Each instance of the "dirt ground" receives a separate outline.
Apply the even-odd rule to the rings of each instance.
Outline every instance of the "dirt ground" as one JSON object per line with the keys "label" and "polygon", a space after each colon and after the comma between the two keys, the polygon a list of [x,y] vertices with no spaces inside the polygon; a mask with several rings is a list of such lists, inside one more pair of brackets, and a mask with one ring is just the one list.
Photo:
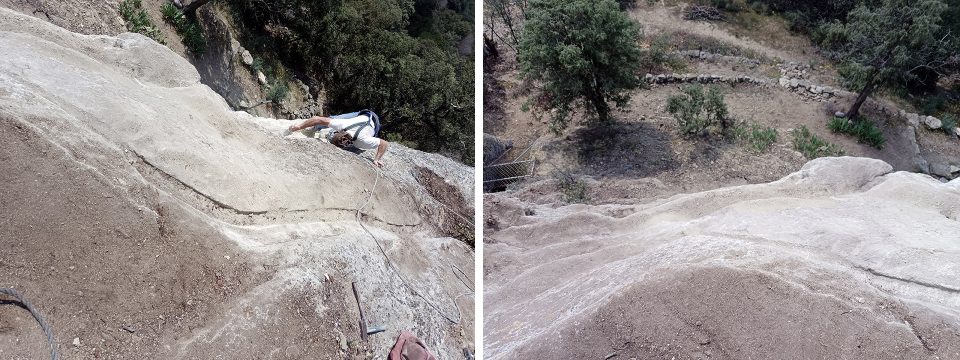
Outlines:
{"label": "dirt ground", "polygon": [[[206,224],[197,221],[175,203],[148,189],[134,195],[158,213],[158,217],[126,200],[129,195],[109,185],[88,170],[78,168],[71,159],[32,132],[4,117],[0,122],[0,167],[17,170],[0,172],[0,208],[5,209],[0,234],[6,244],[0,248],[5,286],[13,286],[47,317],[61,344],[60,350],[65,358],[114,358],[157,357],[165,352],[161,344],[176,343],[226,311],[223,304],[230,303],[274,275],[274,270],[254,265],[247,254]],[[339,352],[338,339],[327,333],[311,336],[300,329],[335,329],[330,318],[324,319],[305,311],[296,311],[298,316],[283,316],[296,322],[273,328],[259,329],[247,346],[252,349],[272,343],[272,338],[282,337],[286,343],[306,355]],[[45,339],[29,313],[17,307],[2,306],[0,318],[8,336],[0,336],[0,358],[40,358],[47,351]],[[286,293],[286,301],[263,311],[286,313],[312,301],[305,293],[317,291],[306,286],[299,292]],[[191,353],[198,358],[217,358],[222,351],[209,345],[206,350]],[[340,306],[343,312],[345,304],[335,302],[326,306]],[[324,294],[328,297],[343,298],[344,294]]]}
{"label": "dirt ground", "polygon": [[[587,318],[577,321],[578,325],[561,331],[559,338],[568,341],[538,342],[517,351],[517,358],[570,356],[585,359],[624,358],[657,359],[812,359],[835,358],[858,359],[929,359],[931,347],[945,354],[957,351],[953,329],[934,327],[923,334],[924,341],[917,341],[907,327],[892,327],[880,320],[864,316],[870,310],[852,309],[841,301],[805,292],[795,285],[757,271],[748,271],[719,267],[715,268],[687,268],[666,277],[624,290]],[[937,323],[936,315],[927,313],[912,313],[901,304],[891,302],[887,311],[905,314],[915,322]]]}

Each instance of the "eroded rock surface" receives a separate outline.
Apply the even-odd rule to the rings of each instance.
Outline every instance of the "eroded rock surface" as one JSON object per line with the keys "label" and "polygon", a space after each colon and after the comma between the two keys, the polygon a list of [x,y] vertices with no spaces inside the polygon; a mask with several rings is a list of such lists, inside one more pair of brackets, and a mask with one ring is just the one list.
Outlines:
{"label": "eroded rock surface", "polygon": [[[361,157],[305,136],[282,138],[277,134],[291,122],[231,111],[224,99],[203,84],[193,66],[167,48],[140,35],[98,36],[76,34],[35,18],[0,7],[0,181],[0,286],[17,288],[49,318],[64,358],[361,358],[384,355],[401,329],[411,329],[442,358],[461,357],[463,347],[472,347],[473,307],[470,281],[457,273],[473,274],[473,249],[443,233],[431,214],[444,206],[412,174],[425,167],[454,187],[468,204],[472,203],[473,169],[448,159],[395,145],[385,158],[386,167],[380,177],[366,154]],[[0,358],[39,358],[45,353],[44,337],[28,314],[15,306],[0,306]],[[350,288],[351,282],[357,282],[369,326],[387,326],[388,332],[372,336],[369,347],[360,342],[357,307]],[[376,239],[367,234],[355,218],[357,208],[373,193],[362,219]],[[410,288],[385,261],[381,245]]]}
{"label": "eroded rock surface", "polygon": [[960,357],[960,180],[944,183],[922,174],[892,172],[891,166],[879,160],[846,157],[816,159],[780,181],[682,195],[640,206],[536,205],[524,203],[505,193],[485,195],[487,222],[498,226],[485,232],[485,354],[493,359],[572,357],[602,359],[614,353],[620,358],[737,359],[755,358],[940,359]]}

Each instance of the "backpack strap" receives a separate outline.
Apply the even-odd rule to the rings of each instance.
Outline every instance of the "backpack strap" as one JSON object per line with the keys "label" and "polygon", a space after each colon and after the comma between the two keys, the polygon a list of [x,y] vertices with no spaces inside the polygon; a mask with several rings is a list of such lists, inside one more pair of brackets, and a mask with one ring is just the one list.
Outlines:
{"label": "backpack strap", "polygon": [[361,131],[372,124],[374,131],[373,135],[375,138],[378,134],[380,129],[380,124],[378,116],[374,112],[370,110],[365,109],[353,114],[364,115],[368,117],[368,121],[364,122],[359,122],[351,125],[343,129],[342,131],[347,131],[354,128],[359,128],[354,132],[353,137],[354,141],[358,138],[360,131]]}
{"label": "backpack strap", "polygon": [[360,131],[361,131],[366,127],[370,126],[368,121],[366,122],[359,122],[351,125],[343,129],[342,131],[346,132],[354,128],[357,128],[352,137],[354,141],[358,138]]}
{"label": "backpack strap", "polygon": [[378,136],[381,126],[379,116],[373,111],[368,109],[364,109],[359,112],[361,114],[366,115],[370,118],[370,122],[374,129],[374,136]]}

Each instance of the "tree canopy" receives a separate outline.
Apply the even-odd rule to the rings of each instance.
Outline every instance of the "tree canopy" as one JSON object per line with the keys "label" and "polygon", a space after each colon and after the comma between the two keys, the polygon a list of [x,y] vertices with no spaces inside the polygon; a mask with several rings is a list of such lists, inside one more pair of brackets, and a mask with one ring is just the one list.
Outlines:
{"label": "tree canopy", "polygon": [[638,87],[639,79],[636,72],[640,62],[641,53],[637,41],[641,27],[621,11],[618,3],[613,0],[531,0],[518,50],[522,77],[542,83],[541,93],[537,96],[534,105],[542,109],[555,111],[552,120],[554,131],[566,128],[573,107],[582,104],[584,108],[593,113],[600,122],[610,121],[610,103],[624,107],[629,99],[627,91]]}
{"label": "tree canopy", "polygon": [[336,113],[370,108],[382,116],[384,134],[389,139],[403,142],[421,150],[447,154],[470,164],[473,158],[474,97],[473,92],[473,58],[458,53],[457,44],[472,31],[472,0],[447,1],[445,7],[437,0],[283,0],[269,1],[239,0],[231,3],[244,23],[252,29],[260,29],[257,35],[264,50],[278,54],[285,64],[306,77],[321,83],[326,91],[329,111]]}
{"label": "tree canopy", "polygon": [[944,31],[942,15],[948,7],[940,0],[883,0],[881,4],[873,7],[861,4],[849,12],[846,23],[837,21],[825,25],[820,29],[821,43],[829,55],[842,63],[841,73],[851,85],[860,89],[860,95],[847,113],[847,117],[856,117],[864,100],[878,87],[902,85],[904,81],[915,79],[918,69],[936,71],[946,66],[952,46],[949,32]]}

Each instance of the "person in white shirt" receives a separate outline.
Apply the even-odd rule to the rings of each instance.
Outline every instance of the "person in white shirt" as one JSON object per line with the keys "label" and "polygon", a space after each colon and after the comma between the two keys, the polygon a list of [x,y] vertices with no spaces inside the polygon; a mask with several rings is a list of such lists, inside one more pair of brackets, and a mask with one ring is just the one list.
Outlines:
{"label": "person in white shirt", "polygon": [[341,148],[346,148],[353,146],[361,150],[370,150],[377,149],[374,158],[374,164],[379,167],[383,166],[381,159],[390,145],[387,141],[377,137],[380,129],[379,118],[375,113],[369,110],[327,117],[315,116],[299,124],[291,125],[287,130],[294,132],[313,127],[329,127],[335,132],[329,142]]}

